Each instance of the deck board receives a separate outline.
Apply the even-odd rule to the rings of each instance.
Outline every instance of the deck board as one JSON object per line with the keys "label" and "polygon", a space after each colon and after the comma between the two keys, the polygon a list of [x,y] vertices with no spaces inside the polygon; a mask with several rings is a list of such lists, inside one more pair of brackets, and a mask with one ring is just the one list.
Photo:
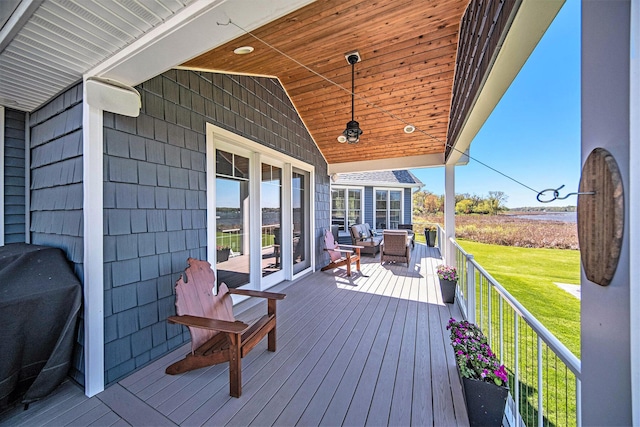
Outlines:
{"label": "deck board", "polygon": [[[445,325],[450,317],[461,318],[457,305],[443,304],[434,267],[442,262],[438,250],[417,243],[410,264],[379,263],[379,257],[363,257],[361,270],[348,277],[344,268],[310,274],[292,284],[278,284],[278,291],[288,294],[286,299],[278,302],[278,347],[275,353],[268,352],[263,341],[242,360],[243,395],[239,399],[229,397],[228,369],[226,365],[213,366],[175,376],[165,375],[164,368],[190,351],[189,343],[153,362],[90,399],[70,380],[48,398],[32,404],[27,412],[18,407],[0,416],[0,425],[75,425],[118,426],[147,424],[170,425],[286,426],[293,425],[469,425]],[[244,302],[234,307],[239,319],[251,319],[266,313],[266,302],[254,305]]]}

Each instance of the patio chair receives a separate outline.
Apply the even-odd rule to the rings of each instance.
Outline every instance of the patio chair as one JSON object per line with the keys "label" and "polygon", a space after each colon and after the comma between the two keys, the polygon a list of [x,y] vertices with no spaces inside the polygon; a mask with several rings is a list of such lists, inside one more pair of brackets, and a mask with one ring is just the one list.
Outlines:
{"label": "patio chair", "polygon": [[[182,275],[176,283],[176,308],[177,316],[169,316],[168,322],[187,326],[191,334],[192,350],[185,358],[167,367],[165,373],[173,375],[212,365],[229,362],[230,396],[240,397],[242,392],[241,367],[241,359],[268,334],[268,350],[274,352],[276,348],[276,301],[285,298],[285,294],[228,288],[224,283],[219,284],[217,295],[214,295],[215,275],[208,262],[190,258],[188,260],[189,267],[185,269],[186,282]],[[267,314],[249,324],[234,319],[231,294],[253,297],[260,297],[268,299]]]}
{"label": "patio chair", "polygon": [[324,236],[325,246],[324,250],[328,252],[330,259],[330,263],[321,269],[323,271],[340,267],[346,265],[347,269],[347,275],[351,277],[351,264],[355,262],[356,264],[357,271],[360,271],[360,252],[362,248],[361,246],[339,244],[335,241],[334,236],[331,230],[327,229]]}
{"label": "patio chair", "polygon": [[409,266],[411,251],[407,230],[385,230],[383,233],[383,241],[381,245],[381,265],[384,261],[393,262],[405,262]]}

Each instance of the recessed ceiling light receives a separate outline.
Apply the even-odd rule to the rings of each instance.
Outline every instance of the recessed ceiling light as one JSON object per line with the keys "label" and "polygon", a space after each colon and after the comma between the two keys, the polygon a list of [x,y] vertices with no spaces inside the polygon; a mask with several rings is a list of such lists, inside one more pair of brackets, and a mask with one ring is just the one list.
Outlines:
{"label": "recessed ceiling light", "polygon": [[404,127],[404,132],[408,134],[413,133],[415,130],[415,126],[409,124]]}
{"label": "recessed ceiling light", "polygon": [[347,142],[347,138],[342,134],[337,137],[338,142],[342,143],[346,143]]}
{"label": "recessed ceiling light", "polygon": [[254,50],[255,49],[251,46],[241,46],[243,47],[239,47],[234,50],[234,53],[238,55],[245,55],[253,52]]}

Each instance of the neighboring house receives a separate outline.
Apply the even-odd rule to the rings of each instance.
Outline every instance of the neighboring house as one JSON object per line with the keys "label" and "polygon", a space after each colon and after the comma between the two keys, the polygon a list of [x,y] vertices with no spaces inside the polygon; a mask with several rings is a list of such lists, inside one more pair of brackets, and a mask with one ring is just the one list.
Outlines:
{"label": "neighboring house", "polygon": [[[83,313],[78,332],[72,374],[89,396],[189,340],[188,331],[165,320],[174,310],[174,285],[190,256],[204,258],[216,266],[216,246],[229,243],[245,263],[240,280],[256,290],[299,277],[323,265],[322,234],[331,224],[330,175],[366,171],[443,167],[445,176],[445,237],[455,237],[455,171],[460,159],[563,5],[563,1],[515,1],[445,0],[437,2],[276,0],[101,2],[38,0],[12,0],[0,9],[0,185],[0,245],[22,242],[59,247],[65,251],[83,285]],[[617,269],[609,287],[600,287],[582,276],[581,379],[582,423],[592,425],[640,425],[640,309],[640,263],[640,191],[638,45],[640,22],[638,2],[589,0],[582,6],[582,162],[595,147],[608,148],[620,166],[625,196],[624,234]],[[358,49],[364,59],[356,65],[356,112],[349,108],[349,69],[343,54]],[[264,230],[279,247],[277,267],[268,271],[261,265]],[[358,120],[364,132],[359,144],[341,144],[337,140],[349,119]],[[405,196],[402,216],[410,214]],[[402,132],[409,124],[422,131]],[[445,256],[451,261],[452,249],[445,247]]]}
{"label": "neighboring house", "polygon": [[423,183],[409,171],[404,170],[361,172],[335,174],[331,178],[331,219],[332,225],[339,225],[340,236],[348,236],[348,227],[355,224],[368,223],[374,230],[391,229],[397,229],[399,224],[412,224],[412,194],[414,190],[422,187]]}

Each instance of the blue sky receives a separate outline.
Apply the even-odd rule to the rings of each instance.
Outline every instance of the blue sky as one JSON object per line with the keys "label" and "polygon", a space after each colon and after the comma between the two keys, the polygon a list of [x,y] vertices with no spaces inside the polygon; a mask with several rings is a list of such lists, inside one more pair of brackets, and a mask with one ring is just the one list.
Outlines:
{"label": "blue sky", "polygon": [[[568,0],[514,81],[471,144],[471,156],[537,190],[556,188],[565,183],[560,195],[578,190],[580,176],[580,0]],[[457,193],[467,193],[485,196],[491,191],[503,191],[508,197],[506,204],[510,208],[527,206],[576,205],[578,199],[574,196],[549,204],[538,203],[535,192],[523,187],[471,159],[468,165],[456,168],[455,188]],[[410,170],[425,184],[424,189],[437,194],[444,194],[444,167]]]}

